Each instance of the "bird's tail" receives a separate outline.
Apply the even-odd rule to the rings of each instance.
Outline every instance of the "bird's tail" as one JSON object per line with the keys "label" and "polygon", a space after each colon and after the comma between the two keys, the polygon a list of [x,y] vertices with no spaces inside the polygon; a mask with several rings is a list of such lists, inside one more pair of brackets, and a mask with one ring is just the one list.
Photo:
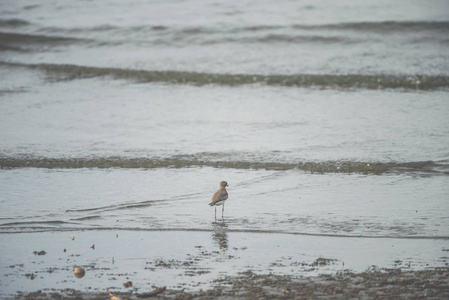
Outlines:
{"label": "bird's tail", "polygon": [[208,204],[210,205],[208,206],[213,206],[215,204],[212,202]]}

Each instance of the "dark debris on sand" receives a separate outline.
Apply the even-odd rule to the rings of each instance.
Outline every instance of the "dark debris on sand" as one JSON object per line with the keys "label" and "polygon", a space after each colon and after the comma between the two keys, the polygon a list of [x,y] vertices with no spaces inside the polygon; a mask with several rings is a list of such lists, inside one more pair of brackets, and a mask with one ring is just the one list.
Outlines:
{"label": "dark debris on sand", "polygon": [[[202,300],[217,299],[225,300],[230,299],[449,299],[449,268],[444,267],[430,270],[416,271],[404,271],[400,269],[382,269],[374,268],[368,271],[360,273],[355,273],[348,271],[338,273],[334,275],[322,275],[315,277],[295,277],[283,275],[275,275],[271,274],[259,275],[249,271],[241,273],[237,276],[228,276],[215,281],[213,289],[196,292],[187,292],[167,289],[163,293],[148,299],[198,299]],[[50,292],[20,293],[10,299],[39,299],[110,299],[107,293],[102,294],[86,293],[70,290],[64,290],[56,292]],[[141,299],[136,294],[128,293],[113,294],[123,300]]]}

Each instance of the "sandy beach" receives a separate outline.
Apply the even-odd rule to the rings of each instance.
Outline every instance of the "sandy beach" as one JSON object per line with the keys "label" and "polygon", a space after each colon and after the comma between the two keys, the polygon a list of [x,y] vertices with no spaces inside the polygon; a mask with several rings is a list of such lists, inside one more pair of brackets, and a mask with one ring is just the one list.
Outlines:
{"label": "sandy beach", "polygon": [[159,288],[152,292],[120,292],[112,294],[98,292],[94,293],[82,292],[71,289],[46,291],[46,292],[39,291],[31,293],[19,293],[11,299],[110,299],[149,299],[259,299],[449,299],[449,268],[440,268],[435,270],[417,271],[401,271],[401,269],[378,269],[360,273],[344,272],[333,275],[323,275],[315,277],[307,277],[295,278],[290,276],[268,275],[257,275],[249,271],[237,276],[227,277],[217,281],[215,287],[204,291],[190,292],[179,290]]}
{"label": "sandy beach", "polygon": [[[288,234],[233,232],[219,227],[214,231],[111,231],[42,232],[0,235],[1,249],[0,285],[3,299],[111,299],[107,289],[113,295],[122,299],[138,299],[165,286],[164,291],[151,296],[164,299],[349,299],[446,299],[449,295],[449,271],[446,247],[448,240],[356,238],[292,235]],[[84,268],[85,274],[78,279],[73,272],[78,267]]]}

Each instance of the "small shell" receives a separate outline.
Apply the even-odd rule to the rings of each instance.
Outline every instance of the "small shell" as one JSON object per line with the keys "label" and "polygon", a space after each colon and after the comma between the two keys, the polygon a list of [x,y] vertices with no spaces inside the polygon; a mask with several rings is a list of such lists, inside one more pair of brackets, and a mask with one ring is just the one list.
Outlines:
{"label": "small shell", "polygon": [[84,277],[85,273],[85,270],[83,268],[79,267],[77,267],[74,271],[74,273],[75,277],[80,278]]}

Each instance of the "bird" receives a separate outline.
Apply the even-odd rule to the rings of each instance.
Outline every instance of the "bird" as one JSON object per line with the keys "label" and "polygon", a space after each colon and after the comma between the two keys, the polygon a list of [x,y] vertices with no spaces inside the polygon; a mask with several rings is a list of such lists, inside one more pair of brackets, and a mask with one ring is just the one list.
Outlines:
{"label": "bird", "polygon": [[219,185],[219,188],[217,192],[215,192],[213,196],[209,205],[211,206],[215,206],[215,219],[216,217],[216,206],[218,206],[223,205],[222,212],[222,217],[223,219],[224,209],[224,203],[228,198],[228,194],[226,188],[228,185],[229,184],[225,181],[221,181]]}

